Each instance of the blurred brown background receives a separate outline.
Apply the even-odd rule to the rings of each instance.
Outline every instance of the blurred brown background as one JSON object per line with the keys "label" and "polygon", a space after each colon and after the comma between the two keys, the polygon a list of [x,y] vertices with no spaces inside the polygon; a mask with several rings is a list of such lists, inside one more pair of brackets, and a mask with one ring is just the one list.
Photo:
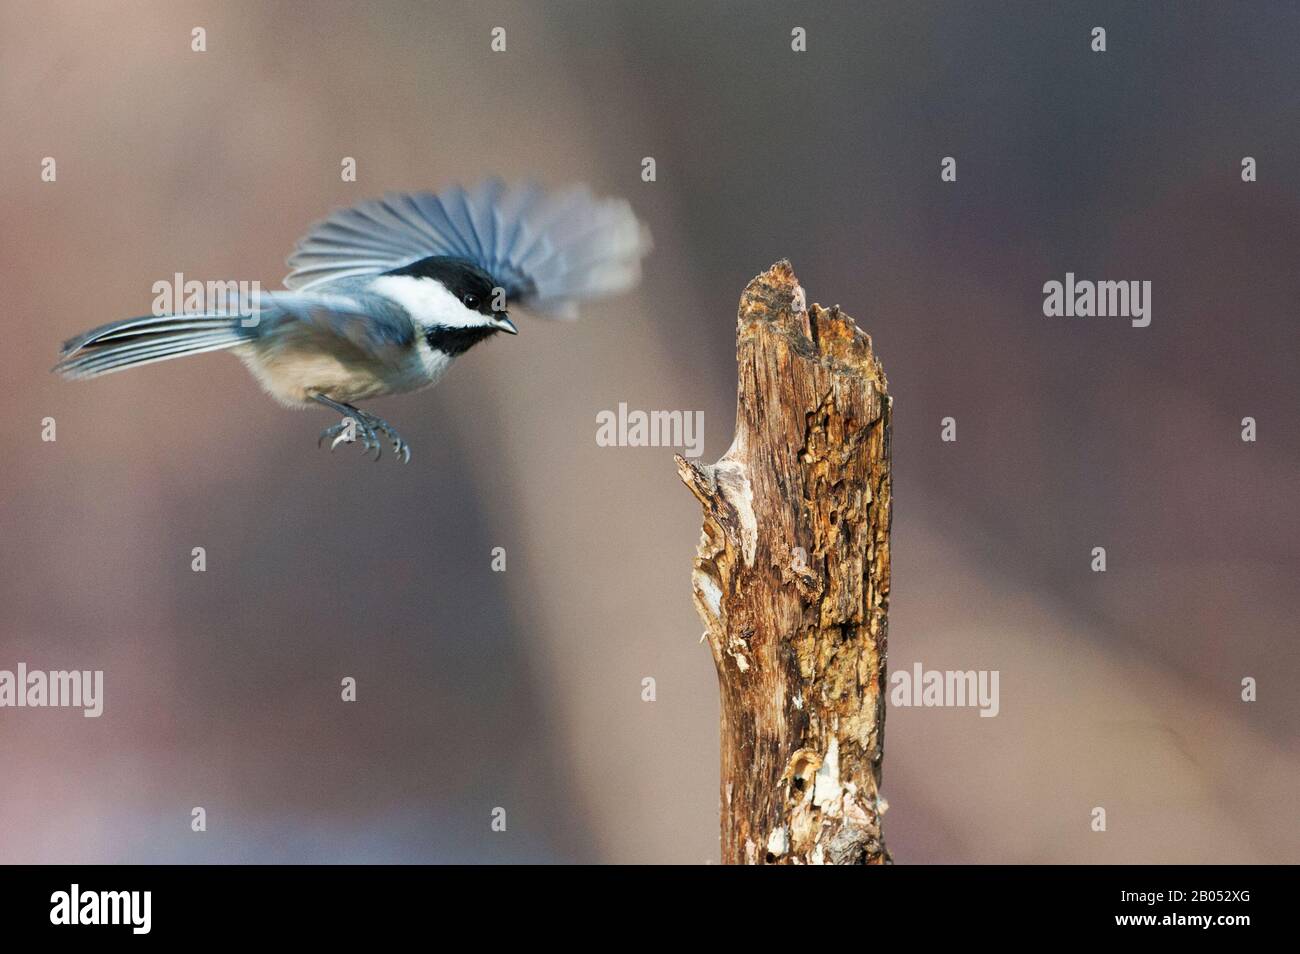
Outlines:
{"label": "blurred brown background", "polygon": [[[734,410],[734,312],[743,284],[777,258],[791,258],[812,300],[841,303],[873,335],[895,394],[895,503],[891,667],[1001,670],[1001,712],[890,708],[885,759],[886,837],[899,862],[1300,861],[1297,657],[1297,271],[1300,14],[1292,4],[1180,4],[82,3],[0,6],[0,153],[6,334],[0,544],[0,667],[105,669],[106,712],[0,709],[0,861],[707,861],[717,859],[717,689],[688,590],[700,515],[663,449],[597,448],[595,413],[618,407],[705,410],[707,461],[727,449]],[[627,196],[656,236],[643,287],[566,325],[528,321],[519,337],[477,348],[435,390],[372,403],[415,447],[409,467],[315,448],[329,415],[279,409],[228,355],[208,355],[72,385],[47,374],[64,337],[148,309],[160,278],[255,279],[276,288],[298,233],[333,207],[394,189],[438,188],[496,173]],[[1041,285],[1070,271],[1082,278],[1153,281],[1153,324],[1043,318]],[[342,676],[358,678],[358,703],[338,701]],[[939,182],[940,158],[958,158],[958,183]],[[939,419],[957,417],[958,443],[939,442]],[[1107,547],[1108,573],[1089,572],[1091,547]],[[1239,701],[1242,677],[1259,679],[1259,702]],[[507,27],[507,53],[489,51],[491,27]],[[1108,28],[1108,53],[1088,50],[1095,25]],[[1245,415],[1259,420],[1258,443],[1238,439]],[[1240,182],[1244,155],[1257,157],[1259,182]],[[789,50],[794,25],[808,29],[808,53]],[[194,805],[208,810],[208,832],[189,832]],[[640,181],[641,157],[657,158],[658,182]],[[357,158],[358,182],[340,182],[342,157]],[[57,158],[57,183],[40,182],[42,157]],[[208,572],[190,572],[193,546],[207,548]],[[43,417],[57,418],[58,442],[39,441]],[[1096,805],[1108,809],[1108,832],[1088,830]],[[190,30],[206,28],[208,52],[190,52]],[[507,548],[508,572],[489,571],[495,546]],[[495,806],[507,808],[508,832],[489,831]],[[642,677],[657,679],[657,702],[640,701]]]}

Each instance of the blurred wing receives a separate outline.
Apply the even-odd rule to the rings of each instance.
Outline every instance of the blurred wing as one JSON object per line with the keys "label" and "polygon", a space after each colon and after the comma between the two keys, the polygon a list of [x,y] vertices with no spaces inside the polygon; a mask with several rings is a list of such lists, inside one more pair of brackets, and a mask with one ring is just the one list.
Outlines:
{"label": "blurred wing", "polygon": [[576,317],[576,303],[621,292],[635,285],[640,277],[640,260],[650,249],[649,233],[624,200],[596,198],[584,185],[549,194],[531,183],[508,187],[499,179],[490,179],[469,190],[457,186],[440,193],[395,193],[340,210],[312,226],[286,262],[292,270],[285,280],[286,287],[302,291],[342,278],[374,276],[438,254],[462,258],[482,268],[505,289],[509,299],[533,311],[555,317]]}

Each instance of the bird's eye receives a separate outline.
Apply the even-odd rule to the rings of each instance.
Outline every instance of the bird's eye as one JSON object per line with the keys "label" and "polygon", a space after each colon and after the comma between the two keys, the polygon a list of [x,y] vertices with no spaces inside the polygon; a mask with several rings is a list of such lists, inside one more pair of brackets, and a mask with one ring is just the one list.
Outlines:
{"label": "bird's eye", "polygon": [[465,307],[472,310],[477,310],[480,302],[479,297],[471,293],[467,293],[462,298],[462,302]]}

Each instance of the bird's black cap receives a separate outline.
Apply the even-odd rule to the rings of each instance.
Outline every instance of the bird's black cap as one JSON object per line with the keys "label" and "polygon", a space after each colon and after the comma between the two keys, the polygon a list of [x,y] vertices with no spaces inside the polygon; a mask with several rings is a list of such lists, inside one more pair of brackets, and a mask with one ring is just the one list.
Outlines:
{"label": "bird's black cap", "polygon": [[494,290],[497,286],[492,277],[480,267],[466,260],[447,256],[431,256],[384,273],[385,275],[418,277],[436,279],[470,309],[491,317],[498,314],[493,308]]}

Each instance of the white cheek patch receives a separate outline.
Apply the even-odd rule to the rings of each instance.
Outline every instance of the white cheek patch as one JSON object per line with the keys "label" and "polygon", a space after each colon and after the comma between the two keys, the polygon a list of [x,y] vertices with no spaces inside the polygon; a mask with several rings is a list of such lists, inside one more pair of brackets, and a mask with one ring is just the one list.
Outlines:
{"label": "white cheek patch", "polygon": [[466,308],[448,289],[435,279],[391,275],[377,277],[369,285],[369,290],[388,298],[405,308],[415,321],[424,326],[435,326],[455,328],[481,327],[493,324],[492,318]]}
{"label": "white cheek patch", "polygon": [[425,380],[431,382],[436,381],[454,360],[441,351],[436,351],[421,337],[417,342],[416,352],[420,370]]}

